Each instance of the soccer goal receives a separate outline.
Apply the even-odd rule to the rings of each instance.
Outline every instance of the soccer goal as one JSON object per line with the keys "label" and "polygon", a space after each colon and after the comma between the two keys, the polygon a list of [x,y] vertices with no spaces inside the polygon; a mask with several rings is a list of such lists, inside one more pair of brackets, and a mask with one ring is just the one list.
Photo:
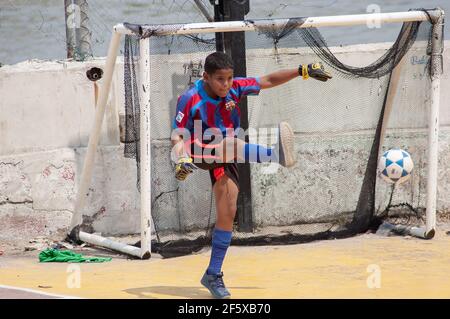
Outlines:
{"label": "soccer goal", "polygon": [[[189,251],[188,246],[204,245],[215,219],[214,206],[207,172],[196,172],[183,184],[175,180],[170,160],[170,138],[177,97],[201,76],[204,57],[216,50],[215,33],[245,32],[245,49],[247,76],[260,76],[276,70],[321,61],[334,78],[326,83],[298,79],[248,98],[249,141],[272,146],[276,142],[274,129],[280,121],[288,121],[294,129],[296,138],[295,146],[298,162],[291,170],[271,165],[251,165],[251,179],[253,218],[252,232],[234,232],[232,244],[294,243],[317,239],[339,238],[364,232],[387,219],[407,228],[410,234],[427,239],[434,237],[436,217],[440,77],[442,66],[444,12],[440,9],[401,12],[321,17],[161,25],[118,24],[114,28],[106,62],[103,84],[101,88],[70,229],[72,236],[82,241],[116,250],[140,258],[149,258],[152,251],[180,243],[180,250]],[[126,157],[135,158],[137,165],[137,187],[140,193],[141,247],[127,245],[81,231],[82,220],[80,212],[86,200],[103,119],[122,35],[124,38],[124,62],[126,127],[124,149]],[[331,44],[327,42],[327,32],[347,32],[365,28],[373,21],[385,25],[398,24],[400,30],[393,43],[359,45]],[[378,177],[377,162],[383,151],[396,147],[408,150],[415,164],[411,179],[400,185],[389,185]]]}

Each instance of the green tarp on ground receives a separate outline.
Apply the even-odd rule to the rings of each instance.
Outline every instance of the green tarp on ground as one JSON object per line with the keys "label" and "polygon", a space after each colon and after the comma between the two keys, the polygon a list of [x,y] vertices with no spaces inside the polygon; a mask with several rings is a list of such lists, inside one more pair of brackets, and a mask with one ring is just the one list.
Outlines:
{"label": "green tarp on ground", "polygon": [[39,262],[61,262],[80,263],[84,262],[97,263],[104,262],[113,260],[112,258],[106,257],[84,257],[83,255],[72,252],[73,251],[65,250],[48,249],[43,251],[39,254]]}

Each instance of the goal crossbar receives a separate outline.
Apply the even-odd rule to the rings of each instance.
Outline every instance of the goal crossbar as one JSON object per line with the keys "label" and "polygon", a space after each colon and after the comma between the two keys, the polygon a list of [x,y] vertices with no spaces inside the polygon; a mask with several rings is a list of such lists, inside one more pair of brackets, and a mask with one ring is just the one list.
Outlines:
{"label": "goal crossbar", "polygon": [[[120,41],[122,35],[138,33],[141,37],[140,56],[144,57],[139,61],[141,70],[140,79],[142,84],[139,90],[139,97],[142,107],[140,114],[140,137],[142,141],[150,140],[150,97],[149,44],[150,38],[144,36],[145,34],[158,35],[171,35],[243,31],[255,31],[257,27],[282,28],[290,19],[258,20],[160,25],[134,25],[123,23],[114,25],[105,67],[103,82],[100,91],[93,125],[89,139],[87,152],[84,162],[73,215],[70,227],[69,236],[88,243],[105,247],[143,259],[151,257],[151,186],[150,167],[151,151],[149,143],[141,143],[141,163],[140,167],[141,187],[140,201],[141,207],[141,248],[123,244],[95,235],[88,234],[79,230],[82,220],[81,211],[89,194],[88,190],[91,182],[93,166],[110,89]],[[430,149],[428,156],[429,166],[427,190],[426,228],[413,228],[410,234],[424,238],[432,238],[435,232],[436,216],[436,209],[438,142],[440,77],[437,71],[434,77],[432,72],[431,106],[428,133]],[[299,28],[360,25],[366,24],[370,21],[389,23],[424,21],[431,19],[434,24],[442,27],[444,13],[440,8],[426,12],[417,11],[351,15],[297,18]],[[431,59],[439,59],[442,52],[442,39],[434,39]],[[129,30],[131,25],[134,31]]]}
{"label": "goal crossbar", "polygon": [[[140,32],[144,33],[151,30],[153,36],[172,35],[191,34],[219,32],[255,31],[259,28],[269,27],[274,28],[281,28],[291,19],[261,19],[259,20],[233,21],[221,22],[200,23],[178,24],[154,25],[139,25]],[[429,19],[428,15],[422,11],[412,11],[408,12],[402,12],[369,14],[347,15],[318,17],[310,17],[298,18],[299,23],[297,28],[341,26],[362,25],[372,21],[388,23],[409,22],[418,21],[425,21]],[[133,34],[133,32],[122,23],[114,26],[114,31],[123,34]]]}

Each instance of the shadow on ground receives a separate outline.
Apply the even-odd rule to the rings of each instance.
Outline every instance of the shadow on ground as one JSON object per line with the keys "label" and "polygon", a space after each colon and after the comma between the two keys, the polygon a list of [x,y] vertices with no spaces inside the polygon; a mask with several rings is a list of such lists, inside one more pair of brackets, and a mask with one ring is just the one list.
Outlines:
{"label": "shadow on ground", "polygon": [[[213,298],[207,289],[199,286],[197,287],[187,287],[165,286],[149,286],[151,287],[133,288],[122,290],[125,292],[135,296],[137,298],[157,299],[166,298],[172,298],[176,297],[181,298],[187,298],[198,299]],[[249,289],[253,290],[258,289],[263,289],[258,287],[228,287],[228,288],[232,294],[233,290],[244,289]]]}

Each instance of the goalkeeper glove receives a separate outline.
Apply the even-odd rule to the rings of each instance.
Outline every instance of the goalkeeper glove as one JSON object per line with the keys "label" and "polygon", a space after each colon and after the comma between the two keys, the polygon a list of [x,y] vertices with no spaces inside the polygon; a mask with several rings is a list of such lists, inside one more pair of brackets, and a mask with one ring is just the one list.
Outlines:
{"label": "goalkeeper glove", "polygon": [[176,164],[175,169],[175,176],[177,180],[183,181],[186,179],[189,174],[193,172],[193,170],[197,168],[193,163],[193,162],[192,158],[186,157],[181,157],[183,158],[179,158]]}
{"label": "goalkeeper glove", "polygon": [[316,62],[318,63],[314,63],[306,65],[299,65],[299,75],[301,75],[305,80],[311,77],[324,82],[332,78],[331,74],[325,71],[322,63],[320,62]]}

